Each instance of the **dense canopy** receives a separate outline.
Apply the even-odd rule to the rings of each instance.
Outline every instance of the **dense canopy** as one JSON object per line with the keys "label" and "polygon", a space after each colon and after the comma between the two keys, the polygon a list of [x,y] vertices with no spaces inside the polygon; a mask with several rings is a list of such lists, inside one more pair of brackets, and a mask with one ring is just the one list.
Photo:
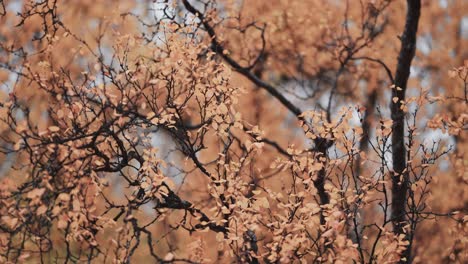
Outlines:
{"label": "dense canopy", "polygon": [[0,0],[0,263],[396,263],[467,263],[468,150],[468,0],[343,0],[339,1],[317,0],[127,0]]}

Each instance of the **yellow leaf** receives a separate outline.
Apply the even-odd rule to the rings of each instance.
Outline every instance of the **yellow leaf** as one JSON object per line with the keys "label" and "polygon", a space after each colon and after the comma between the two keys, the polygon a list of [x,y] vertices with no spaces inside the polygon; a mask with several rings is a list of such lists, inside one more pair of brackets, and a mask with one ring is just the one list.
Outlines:
{"label": "yellow leaf", "polygon": [[32,199],[40,197],[43,195],[46,189],[44,188],[40,188],[38,189],[33,189],[32,191],[28,192],[26,196],[27,198]]}
{"label": "yellow leaf", "polygon": [[221,103],[218,107],[219,112],[222,114],[226,114],[228,113],[228,109],[226,105],[223,103]]}
{"label": "yellow leaf", "polygon": [[169,253],[166,254],[164,258],[164,261],[172,261],[174,258],[175,257],[174,254],[169,252]]}
{"label": "yellow leaf", "polygon": [[18,222],[18,218],[14,218],[9,216],[2,216],[1,218],[2,222],[4,222],[10,229],[14,229],[16,226]]}
{"label": "yellow leaf", "polygon": [[146,119],[152,119],[155,115],[156,117],[156,113],[155,112],[152,112],[148,113],[146,117],[148,118]]}
{"label": "yellow leaf", "polygon": [[225,214],[230,214],[231,212],[227,207],[223,206],[222,209],[222,213]]}
{"label": "yellow leaf", "polygon": [[30,257],[30,254],[28,253],[24,253],[18,257],[18,260],[21,262],[25,260]]}
{"label": "yellow leaf", "polygon": [[219,243],[220,242],[224,240],[224,234],[222,232],[219,232],[218,234],[217,232],[216,239]]}
{"label": "yellow leaf", "polygon": [[259,195],[261,192],[261,190],[253,190],[252,193],[256,195]]}
{"label": "yellow leaf", "polygon": [[73,209],[73,211],[79,211],[81,207],[80,202],[78,199],[74,199],[72,203]]}
{"label": "yellow leaf", "polygon": [[268,199],[265,197],[263,197],[259,199],[260,205],[265,208],[270,208],[270,205]]}
{"label": "yellow leaf", "polygon": [[455,78],[457,75],[457,71],[455,70],[450,70],[449,69],[448,74],[450,78]]}
{"label": "yellow leaf", "polygon": [[42,205],[37,209],[36,214],[37,215],[39,215],[37,216],[44,214],[47,210],[47,206],[43,205]]}
{"label": "yellow leaf", "polygon": [[65,193],[60,193],[57,198],[58,200],[67,202],[71,199],[70,198],[69,194]]}
{"label": "yellow leaf", "polygon": [[57,132],[61,129],[57,126],[51,126],[48,128],[50,132]]}
{"label": "yellow leaf", "polygon": [[60,219],[57,224],[57,228],[60,229],[65,229],[67,226],[67,221],[63,220],[65,219]]}

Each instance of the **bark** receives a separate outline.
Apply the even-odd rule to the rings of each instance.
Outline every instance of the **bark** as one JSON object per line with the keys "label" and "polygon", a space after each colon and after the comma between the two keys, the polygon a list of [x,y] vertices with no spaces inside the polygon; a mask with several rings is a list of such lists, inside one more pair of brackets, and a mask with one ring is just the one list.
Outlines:
{"label": "bark", "polygon": [[[316,189],[319,196],[320,201],[320,205],[326,205],[330,203],[330,197],[325,189],[326,173],[326,164],[323,164],[322,169],[318,172],[317,177],[313,182],[314,186]],[[317,154],[317,162],[319,162],[319,159],[323,157],[327,157],[327,149],[332,146],[333,142],[322,138],[318,138],[314,140],[315,146],[315,150]],[[320,216],[320,222],[322,226],[326,223],[324,214],[322,209]]]}
{"label": "bark", "polygon": [[[393,227],[395,235],[405,234],[403,228],[407,223],[405,206],[407,194],[409,186],[409,176],[406,168],[407,166],[405,140],[405,115],[401,107],[401,100],[405,100],[405,94],[410,71],[411,63],[414,57],[416,48],[416,38],[420,14],[421,4],[421,0],[407,0],[407,7],[406,20],[403,34],[401,38],[401,48],[399,53],[395,77],[395,87],[392,91],[392,100],[390,104],[391,112],[391,117],[393,121],[392,146],[393,169],[392,182],[392,209],[391,214]],[[411,249],[409,246],[402,254],[402,259],[401,263],[411,261]],[[399,98],[397,102],[392,101],[395,97]]]}

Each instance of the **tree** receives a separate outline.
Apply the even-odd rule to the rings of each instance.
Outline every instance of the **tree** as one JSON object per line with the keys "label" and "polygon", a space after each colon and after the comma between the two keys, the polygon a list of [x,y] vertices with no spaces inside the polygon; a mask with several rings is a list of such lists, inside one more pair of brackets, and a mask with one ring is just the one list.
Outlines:
{"label": "tree", "polygon": [[312,263],[464,263],[466,259],[467,206],[466,173],[468,66],[467,53],[461,48],[468,43],[464,1],[379,0],[343,1],[231,1],[227,0],[129,1],[0,1],[0,83],[0,161],[0,262],[129,263],[140,261],[162,263],[285,263],[289,262]]}

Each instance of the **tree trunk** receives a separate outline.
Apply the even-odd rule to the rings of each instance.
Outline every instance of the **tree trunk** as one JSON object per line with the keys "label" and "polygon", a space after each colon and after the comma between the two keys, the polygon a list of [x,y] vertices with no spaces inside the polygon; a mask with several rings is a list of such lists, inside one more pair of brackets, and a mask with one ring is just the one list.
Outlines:
{"label": "tree trunk", "polygon": [[[407,0],[407,9],[405,26],[403,34],[401,37],[401,48],[399,53],[395,78],[395,86],[392,90],[392,99],[390,104],[391,112],[391,117],[393,121],[392,146],[393,169],[392,180],[392,210],[391,214],[394,232],[397,235],[405,234],[403,228],[406,224],[406,212],[405,207],[407,192],[410,184],[408,171],[406,170],[407,164],[405,142],[405,120],[400,101],[405,99],[405,94],[407,87],[407,83],[410,73],[411,62],[414,57],[416,48],[416,38],[420,14],[421,4],[421,0]],[[411,262],[411,249],[409,246],[402,255],[402,259],[401,263]],[[394,101],[395,96],[398,100]]]}

